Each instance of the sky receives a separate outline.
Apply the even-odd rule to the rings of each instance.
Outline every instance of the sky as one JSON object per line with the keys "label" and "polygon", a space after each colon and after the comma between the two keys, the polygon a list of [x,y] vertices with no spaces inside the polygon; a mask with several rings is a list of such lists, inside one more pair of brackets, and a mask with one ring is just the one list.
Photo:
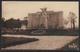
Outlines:
{"label": "sky", "polygon": [[[43,1],[2,1],[2,17],[5,17],[5,19],[8,19],[12,18],[19,19],[17,18],[22,19],[27,16],[28,16],[28,13],[34,13],[42,10],[39,9],[42,8],[46,7],[48,9],[46,10],[59,11],[63,11],[63,17],[66,18],[67,18],[69,12],[71,11],[75,13],[78,18],[79,16],[79,2],[60,2],[56,1],[58,2],[54,1],[56,2],[52,1],[45,1],[47,2]],[[77,20],[78,22],[78,19]],[[78,24],[78,23],[77,22],[77,24]]]}

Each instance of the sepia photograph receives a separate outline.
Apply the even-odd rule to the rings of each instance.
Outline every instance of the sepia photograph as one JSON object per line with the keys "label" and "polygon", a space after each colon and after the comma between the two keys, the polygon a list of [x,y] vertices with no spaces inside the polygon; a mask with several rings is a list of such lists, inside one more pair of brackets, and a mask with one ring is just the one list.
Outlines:
{"label": "sepia photograph", "polygon": [[76,51],[75,50],[79,51],[80,50],[79,47],[79,2],[77,1],[73,2],[63,1],[65,2],[53,1],[2,1],[2,12],[1,23],[0,21],[1,25],[1,33],[0,46],[1,50],[72,50]]}

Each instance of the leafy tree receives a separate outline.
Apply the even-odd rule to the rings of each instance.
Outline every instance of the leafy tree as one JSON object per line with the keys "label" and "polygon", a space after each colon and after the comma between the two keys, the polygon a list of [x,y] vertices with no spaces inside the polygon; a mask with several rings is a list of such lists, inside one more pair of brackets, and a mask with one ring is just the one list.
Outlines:
{"label": "leafy tree", "polygon": [[4,26],[5,18],[3,16],[0,21],[0,27],[3,27]]}
{"label": "leafy tree", "polygon": [[24,25],[27,27],[28,23],[27,17],[24,17],[24,19],[22,23]]}
{"label": "leafy tree", "polygon": [[8,28],[13,29],[22,27],[21,26],[21,22],[18,18],[17,20],[12,18],[10,19],[5,21],[5,27]]}

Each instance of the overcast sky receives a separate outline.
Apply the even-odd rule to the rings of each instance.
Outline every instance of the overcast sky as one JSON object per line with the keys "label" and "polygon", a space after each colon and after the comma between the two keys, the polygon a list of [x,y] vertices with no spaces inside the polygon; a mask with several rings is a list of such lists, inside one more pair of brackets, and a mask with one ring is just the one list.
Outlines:
{"label": "overcast sky", "polygon": [[29,1],[2,1],[2,17],[6,17],[4,18],[7,19],[14,17],[15,19],[19,19],[17,18],[21,19],[25,18],[24,17],[28,15],[28,13],[37,12],[37,11],[41,11],[40,8],[47,7],[47,10],[59,11],[63,11],[64,13],[63,12],[64,15],[63,16],[65,19],[70,11],[71,11],[75,13],[78,18],[79,16],[79,3],[77,2],[55,2],[51,1],[50,3],[50,1],[46,2],[48,1],[44,2],[38,1],[40,2],[36,1],[37,2],[33,1],[35,2]]}

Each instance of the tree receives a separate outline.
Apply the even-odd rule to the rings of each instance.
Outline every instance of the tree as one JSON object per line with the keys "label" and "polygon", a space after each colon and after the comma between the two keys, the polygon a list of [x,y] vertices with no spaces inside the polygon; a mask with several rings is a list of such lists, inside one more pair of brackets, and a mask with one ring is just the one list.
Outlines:
{"label": "tree", "polygon": [[70,12],[69,13],[69,17],[68,17],[71,24],[71,29],[75,29],[76,18],[77,18],[75,14],[76,13]]}
{"label": "tree", "polygon": [[12,29],[19,28],[17,29],[21,28],[21,22],[18,18],[17,20],[12,18],[10,19],[5,21],[5,27],[11,29]]}
{"label": "tree", "polygon": [[2,37],[3,33],[3,31],[5,19],[6,18],[2,17],[0,19],[0,36],[1,34],[0,39],[0,48],[4,47],[3,46],[4,41]]}
{"label": "tree", "polygon": [[28,23],[27,17],[24,17],[24,19],[22,23],[24,25],[27,27]]}
{"label": "tree", "polygon": [[3,16],[0,21],[0,27],[3,27],[4,26],[5,18]]}

